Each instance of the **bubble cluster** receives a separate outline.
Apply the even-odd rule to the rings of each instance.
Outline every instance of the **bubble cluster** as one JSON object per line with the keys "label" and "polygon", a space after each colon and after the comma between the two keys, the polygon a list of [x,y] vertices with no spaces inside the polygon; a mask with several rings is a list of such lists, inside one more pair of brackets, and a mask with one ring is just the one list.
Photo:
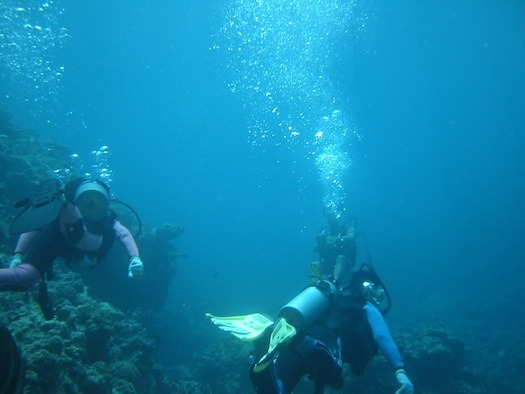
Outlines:
{"label": "bubble cluster", "polygon": [[336,57],[336,51],[343,37],[350,34],[348,28],[353,12],[352,2],[336,0],[283,0],[259,1],[237,0],[226,11],[226,22],[221,30],[222,43],[214,47],[225,52],[226,66],[230,71],[231,79],[229,86],[232,91],[241,93],[243,104],[250,113],[250,134],[252,143],[257,144],[270,137],[288,140],[302,139],[321,114],[329,113],[337,99],[335,95],[336,88],[329,74],[332,63]]}
{"label": "bubble cluster", "polygon": [[56,1],[40,1],[28,0],[24,1],[2,0],[0,4],[0,81],[2,81],[4,98],[9,99],[15,96],[20,100],[28,102],[38,102],[55,100],[59,92],[60,81],[64,72],[64,67],[56,62],[57,51],[62,48],[69,36],[67,30],[59,24],[63,9]]}
{"label": "bubble cluster", "polygon": [[315,155],[315,163],[319,173],[320,179],[324,189],[323,202],[326,210],[338,216],[344,208],[344,202],[346,197],[343,185],[343,179],[346,171],[351,164],[351,160],[346,148],[349,133],[356,134],[356,130],[351,130],[340,110],[334,110],[329,116],[325,116],[320,120],[317,132],[315,134],[315,139],[314,146],[316,150]]}
{"label": "bubble cluster", "polygon": [[278,145],[287,142],[291,146],[301,146],[306,153],[305,159],[314,158],[325,192],[324,199],[325,205],[341,209],[344,200],[343,175],[351,163],[347,149],[349,138],[358,134],[342,110],[348,107],[347,99],[341,94],[337,80],[333,75],[334,64],[339,60],[341,48],[345,47],[345,41],[354,38],[363,28],[363,17],[356,15],[355,0],[238,0],[231,3],[225,11],[225,21],[219,39],[213,49],[223,52],[230,79],[229,86],[231,91],[239,94],[248,116],[250,142],[257,146],[269,140]]}
{"label": "bubble cluster", "polygon": [[88,176],[99,179],[110,185],[113,180],[113,172],[109,166],[109,160],[110,154],[109,147],[105,145],[91,152],[92,161],[91,164],[91,174],[85,174]]}
{"label": "bubble cluster", "polygon": [[82,159],[80,155],[76,153],[71,154],[70,158],[71,166],[67,168],[61,168],[54,171],[55,176],[60,179],[65,183],[74,176],[78,176],[101,180],[109,186],[113,181],[113,172],[109,165],[110,151],[108,146],[104,145],[97,149],[93,150],[90,154],[90,159],[86,160]]}

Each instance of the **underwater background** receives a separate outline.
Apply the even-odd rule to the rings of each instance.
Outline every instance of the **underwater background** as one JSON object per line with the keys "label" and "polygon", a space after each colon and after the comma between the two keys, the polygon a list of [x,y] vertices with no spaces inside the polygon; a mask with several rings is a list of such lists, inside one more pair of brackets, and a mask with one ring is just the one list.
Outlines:
{"label": "underwater background", "polygon": [[[525,388],[524,324],[525,184],[525,5],[524,1],[383,1],[310,0],[88,1],[82,2],[1,0],[0,11],[0,107],[18,127],[36,130],[39,139],[66,147],[77,171],[95,173],[109,181],[115,196],[134,207],[147,228],[178,222],[185,232],[174,241],[178,253],[176,275],[150,329],[155,363],[172,370],[172,377],[198,381],[199,388],[178,388],[178,392],[227,392],[224,385],[214,389],[213,374],[197,376],[191,361],[195,355],[211,353],[210,364],[223,362],[208,349],[219,341],[233,345],[236,340],[215,329],[203,314],[232,315],[261,312],[273,315],[308,283],[309,263],[315,260],[315,235],[325,226],[324,209],[336,207],[345,219],[356,218],[358,237],[358,264],[370,258],[389,290],[394,305],[386,320],[396,335],[426,324],[439,324],[466,346],[460,368],[470,369],[475,383],[462,391],[444,386],[435,375],[415,392],[522,392]],[[246,381],[246,362],[235,372]],[[10,191],[13,201],[26,191]],[[2,248],[12,248],[15,240],[9,239]],[[144,259],[146,276],[149,261]]]}

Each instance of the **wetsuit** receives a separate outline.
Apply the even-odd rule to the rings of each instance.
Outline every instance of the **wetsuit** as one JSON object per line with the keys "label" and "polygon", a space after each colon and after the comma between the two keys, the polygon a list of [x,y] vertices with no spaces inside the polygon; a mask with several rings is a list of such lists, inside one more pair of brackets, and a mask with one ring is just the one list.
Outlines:
{"label": "wetsuit", "polygon": [[40,229],[22,234],[18,241],[15,252],[24,254],[24,263],[13,269],[0,269],[0,290],[24,290],[35,284],[52,265],[54,260],[58,257],[62,257],[69,261],[80,258],[84,255],[89,255],[99,261],[103,259],[115,238],[119,239],[126,249],[130,257],[139,256],[138,249],[131,233],[119,222],[110,216],[100,223],[88,223],[84,222],[77,207],[68,201],[56,220]]}
{"label": "wetsuit", "polygon": [[340,232],[331,232],[327,230],[324,231],[316,237],[317,246],[316,249],[319,254],[321,272],[327,276],[332,274],[337,261],[338,256],[343,255],[350,261],[351,265],[355,262],[356,254],[356,250],[355,235],[345,228]]}
{"label": "wetsuit", "polygon": [[310,375],[315,384],[315,393],[321,393],[325,385],[329,385],[335,388],[342,388],[344,381],[342,374],[342,363],[350,364],[352,373],[358,375],[363,373],[367,363],[376,354],[379,349],[394,370],[403,368],[403,361],[386,323],[378,309],[370,303],[346,297],[342,297],[326,319],[319,324],[308,329],[298,342],[282,350],[276,360],[261,373],[251,373],[251,378],[257,393],[262,394],[283,394],[290,393],[302,377],[306,374]]}

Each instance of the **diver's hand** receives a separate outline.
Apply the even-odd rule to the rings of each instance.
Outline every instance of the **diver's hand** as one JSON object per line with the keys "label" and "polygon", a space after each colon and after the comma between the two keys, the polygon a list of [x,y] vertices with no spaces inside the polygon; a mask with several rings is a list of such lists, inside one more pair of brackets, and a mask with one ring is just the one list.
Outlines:
{"label": "diver's hand", "polygon": [[404,369],[398,369],[396,372],[396,379],[398,383],[399,383],[401,387],[394,393],[396,394],[412,394],[414,390],[413,385],[409,379]]}
{"label": "diver's hand", "polygon": [[139,278],[142,276],[144,268],[141,260],[139,256],[135,256],[130,259],[130,262],[128,270],[128,276],[131,278]]}
{"label": "diver's hand", "polygon": [[25,256],[21,253],[15,253],[11,259],[9,263],[9,268],[14,268],[20,265],[23,261],[23,256]]}

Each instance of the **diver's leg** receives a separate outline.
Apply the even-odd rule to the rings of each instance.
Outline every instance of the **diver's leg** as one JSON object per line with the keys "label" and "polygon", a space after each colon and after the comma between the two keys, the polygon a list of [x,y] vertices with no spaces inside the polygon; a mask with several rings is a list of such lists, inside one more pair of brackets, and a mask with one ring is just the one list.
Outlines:
{"label": "diver's leg", "polygon": [[275,362],[276,373],[283,385],[285,392],[291,392],[304,375],[310,373],[309,367],[303,355],[297,351],[295,346],[291,348],[286,348],[281,351]]}
{"label": "diver's leg", "polygon": [[257,394],[286,394],[282,384],[279,380],[276,373],[275,368],[275,361],[271,361],[265,369],[257,373],[253,371],[254,364],[250,368],[250,378],[253,385]]}
{"label": "diver's leg", "polygon": [[278,378],[275,369],[275,360],[270,362],[264,369],[258,372],[253,371],[256,362],[267,352],[273,327],[274,325],[271,326],[267,327],[261,336],[257,340],[253,342],[254,346],[254,354],[252,355],[254,362],[250,367],[249,372],[251,381],[255,389],[257,394],[287,394]]}
{"label": "diver's leg", "polygon": [[68,247],[68,245],[60,229],[58,220],[56,220],[42,228],[32,242],[24,257],[23,261],[32,265],[38,270],[41,276],[52,267],[53,261],[59,256],[63,256]]}
{"label": "diver's leg", "polygon": [[342,364],[341,347],[341,341],[332,331],[324,327],[318,326],[308,329],[308,335],[302,345],[305,362],[308,364],[310,373],[312,379],[319,384],[326,384],[338,389],[342,388],[344,384]]}
{"label": "diver's leg", "polygon": [[8,269],[0,269],[0,290],[18,290],[22,291],[27,289],[37,282],[51,267],[55,258],[64,253],[67,245],[59,226],[58,219],[38,231],[36,235],[31,241],[23,259],[23,263],[14,268]]}
{"label": "diver's leg", "polygon": [[22,291],[27,289],[36,283],[41,277],[39,272],[33,265],[24,263],[14,268],[8,269],[0,269],[0,291],[11,290],[17,291]]}

